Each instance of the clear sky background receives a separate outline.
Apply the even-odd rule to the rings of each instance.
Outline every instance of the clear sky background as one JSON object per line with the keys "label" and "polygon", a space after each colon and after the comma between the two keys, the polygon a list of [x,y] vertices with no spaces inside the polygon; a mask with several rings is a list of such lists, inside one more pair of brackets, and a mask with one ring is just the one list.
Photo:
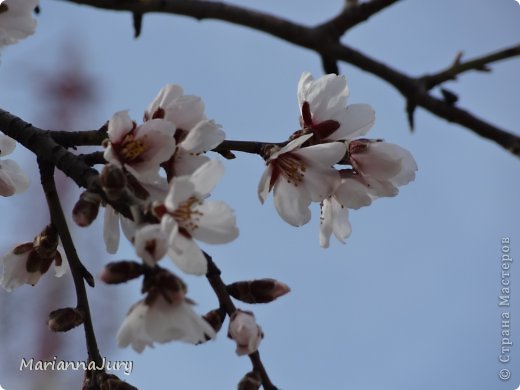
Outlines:
{"label": "clear sky background", "polygon": [[[519,159],[463,128],[445,122],[418,108],[416,115],[416,132],[409,133],[402,96],[382,81],[343,63],[339,70],[347,76],[351,92],[349,103],[370,103],[376,111],[376,125],[368,135],[407,147],[416,158],[419,168],[416,181],[403,188],[397,198],[378,200],[369,207],[350,213],[353,232],[346,245],[333,240],[328,250],[318,247],[319,209],[314,206],[312,222],[298,230],[284,223],[277,214],[270,199],[263,207],[257,199],[256,186],[265,166],[259,156],[239,155],[235,161],[224,161],[226,172],[212,198],[226,200],[236,211],[241,236],[229,245],[206,248],[220,267],[226,282],[271,276],[288,284],[293,292],[271,304],[259,306],[237,304],[241,308],[253,310],[266,335],[259,350],[273,382],[282,389],[429,390],[513,390],[520,384],[520,210]],[[0,67],[0,107],[36,124],[39,103],[25,68],[48,68],[56,62],[65,39],[82,49],[86,68],[100,81],[104,105],[80,127],[96,129],[117,110],[130,109],[132,117],[139,121],[145,108],[164,84],[179,83],[187,93],[204,97],[207,115],[222,124],[228,139],[282,141],[298,127],[297,83],[302,71],[311,71],[317,78],[323,72],[319,58],[313,53],[248,29],[216,21],[201,21],[169,15],[145,15],[142,36],[134,41],[130,13],[104,11],[57,1],[43,0],[36,35],[2,52]],[[344,42],[412,76],[436,71],[449,65],[459,49],[469,58],[520,42],[520,6],[513,0],[439,0],[400,2],[347,33]],[[141,389],[167,388],[186,389],[233,389],[250,367],[249,359],[236,357],[233,344],[222,330],[215,342],[195,347],[172,342],[138,354],[131,350],[116,349],[114,329],[107,358],[135,361],[131,376],[119,375]],[[445,85],[460,96],[459,105],[503,128],[520,133],[520,58],[493,64],[493,74],[471,72]],[[512,362],[503,366],[497,361],[500,350],[500,238],[510,237],[514,261],[512,271]],[[338,12],[343,1],[314,1],[236,0],[238,4],[277,14],[308,25],[320,23]],[[9,231],[13,210],[24,220],[31,218],[22,208],[25,201],[44,205],[44,201],[25,194],[15,199],[0,199],[0,206],[6,215],[1,221],[3,249],[18,241]],[[184,277],[201,314],[218,305],[205,278]],[[116,300],[107,315],[115,316],[120,324],[130,304],[140,298],[138,282],[118,287],[124,299]],[[12,372],[0,382],[7,390],[18,389],[17,382],[26,372]],[[30,154],[19,148],[16,155],[27,170],[36,169]],[[88,242],[80,253],[89,264],[89,246],[103,245],[99,234],[96,243]],[[113,258],[136,258],[131,247],[126,246]],[[508,368],[513,373],[509,382],[499,381],[498,370]],[[76,349],[75,359],[84,359],[86,353],[81,343]],[[31,234],[42,228],[30,226]]]}

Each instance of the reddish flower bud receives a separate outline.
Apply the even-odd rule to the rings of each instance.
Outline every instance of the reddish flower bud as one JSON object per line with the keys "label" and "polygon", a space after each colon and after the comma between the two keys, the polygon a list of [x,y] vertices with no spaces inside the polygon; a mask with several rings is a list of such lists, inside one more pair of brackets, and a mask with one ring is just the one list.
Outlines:
{"label": "reddish flower bud", "polygon": [[290,288],[285,284],[274,279],[265,278],[256,280],[236,282],[227,286],[228,293],[236,299],[240,300],[247,303],[268,303],[289,292]]}
{"label": "reddish flower bud", "polygon": [[261,383],[261,379],[260,375],[256,372],[254,371],[250,371],[252,372],[247,373],[241,380],[238,385],[238,390],[256,390],[260,389]]}
{"label": "reddish flower bud", "polygon": [[144,268],[142,264],[137,262],[131,261],[118,261],[109,263],[105,266],[100,276],[102,281],[108,284],[114,284],[123,283],[136,278],[140,276],[144,273]]}
{"label": "reddish flower bud", "polygon": [[101,197],[97,194],[87,191],[86,191],[81,194],[79,199],[74,206],[72,213],[74,222],[79,226],[84,227],[88,226],[94,221],[98,214],[101,201]]}
{"label": "reddish flower bud", "polygon": [[76,327],[84,322],[84,312],[76,308],[62,308],[53,311],[49,314],[48,325],[51,330],[55,332],[65,332]]}

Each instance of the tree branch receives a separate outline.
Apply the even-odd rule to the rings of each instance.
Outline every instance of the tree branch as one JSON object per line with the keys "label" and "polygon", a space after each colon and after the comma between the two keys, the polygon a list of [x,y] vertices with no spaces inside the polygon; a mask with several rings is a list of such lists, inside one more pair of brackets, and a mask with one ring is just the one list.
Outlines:
{"label": "tree branch", "polygon": [[[89,361],[95,362],[96,367],[102,367],[103,361],[99,351],[92,322],[88,299],[84,283],[84,278],[89,279],[93,282],[93,279],[81,262],[77,254],[59,199],[54,180],[54,165],[39,159],[38,163],[40,171],[41,182],[47,201],[52,223],[58,232],[60,238],[69,264],[73,279],[77,298],[77,308],[84,314],[84,328]],[[93,375],[92,382],[97,383],[96,375]],[[85,272],[90,275],[86,276]]]}
{"label": "tree branch", "polygon": [[49,132],[36,127],[0,108],[0,131],[14,139],[31,151],[39,158],[54,165],[75,181],[78,186],[88,188],[91,184],[93,180],[97,179],[98,172],[85,163],[82,159],[67,150],[62,146],[55,142],[53,138],[49,136]]}
{"label": "tree branch", "polygon": [[[351,64],[386,81],[400,91],[405,98],[409,107],[419,106],[442,118],[465,127],[477,134],[495,142],[514,154],[520,157],[520,137],[499,128],[473,115],[467,111],[458,108],[451,102],[446,102],[429,95],[423,79],[409,76],[386,65],[338,41],[337,36],[330,28],[323,28],[329,23],[333,24],[332,20],[316,27],[307,27],[276,16],[225,3],[199,0],[149,0],[145,2],[139,2],[132,0],[60,0],[80,4],[89,5],[99,8],[142,13],[158,12],[182,15],[199,19],[218,19],[264,32],[293,44],[312,50],[326,60],[325,67],[330,68],[333,60],[340,60]],[[349,9],[365,5],[368,10],[364,15],[368,17],[384,7],[391,5],[394,1],[374,0],[372,2],[353,5]],[[352,22],[342,24],[349,27],[351,23],[358,23],[364,19],[351,17]],[[494,54],[493,61],[511,57],[512,55],[502,56]],[[351,11],[345,10],[345,14]]]}
{"label": "tree branch", "polygon": [[423,80],[427,89],[430,89],[444,82],[456,79],[458,75],[467,71],[474,70],[484,72],[489,72],[492,70],[486,65],[499,61],[520,55],[520,44],[515,45],[492,53],[463,62],[461,63],[462,53],[458,53],[453,62],[449,67],[437,73],[424,75],[421,79]]}
{"label": "tree branch", "polygon": [[360,3],[357,2],[353,3],[346,2],[342,10],[339,14],[328,21],[318,26],[317,28],[325,30],[334,37],[339,38],[349,29],[369,19],[373,15],[395,3],[400,0],[372,0],[372,1]]}

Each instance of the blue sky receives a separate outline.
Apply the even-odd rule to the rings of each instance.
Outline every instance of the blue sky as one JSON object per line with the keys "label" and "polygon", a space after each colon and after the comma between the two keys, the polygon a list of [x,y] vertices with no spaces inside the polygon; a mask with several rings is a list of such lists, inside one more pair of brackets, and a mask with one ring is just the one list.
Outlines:
{"label": "blue sky", "polygon": [[[282,389],[430,390],[437,389],[515,389],[520,383],[520,347],[519,328],[520,266],[513,261],[512,284],[513,362],[506,366],[498,362],[500,343],[500,239],[510,236],[513,259],[520,252],[518,159],[465,129],[445,122],[420,109],[416,112],[416,131],[409,133],[401,96],[382,81],[349,65],[340,64],[351,88],[350,103],[370,103],[376,111],[376,125],[368,135],[401,145],[412,152],[419,167],[416,181],[405,187],[396,198],[378,200],[370,207],[351,212],[352,234],[346,245],[333,241],[330,249],[320,249],[318,239],[319,209],[314,207],[312,222],[295,230],[279,218],[270,200],[262,207],[255,192],[264,165],[258,156],[240,155],[233,161],[224,161],[226,172],[212,198],[226,200],[236,211],[241,236],[229,245],[207,248],[222,270],[225,282],[269,276],[286,282],[293,292],[270,305],[240,307],[253,310],[266,335],[261,345],[261,355],[274,383]],[[53,66],[65,37],[84,50],[85,65],[102,83],[103,105],[81,128],[96,128],[118,110],[129,109],[137,121],[160,88],[169,82],[182,85],[186,92],[204,97],[207,115],[222,124],[228,139],[281,141],[298,128],[297,83],[303,70],[322,75],[319,58],[313,53],[248,29],[215,21],[199,21],[168,15],[146,15],[141,38],[134,41],[130,15],[44,0],[36,35],[2,52],[0,67],[0,106],[36,124],[38,105],[31,82],[20,69]],[[469,58],[520,42],[520,6],[513,0],[491,1],[441,0],[434,2],[401,2],[351,31],[343,41],[413,76],[448,67],[459,49]],[[110,359],[134,359],[134,373],[124,379],[142,389],[152,389],[166,383],[181,389],[231,389],[250,368],[249,359],[236,357],[233,345],[222,330],[216,341],[199,347],[170,343],[140,354],[116,348],[113,334]],[[459,105],[497,125],[519,134],[519,59],[493,64],[493,73],[469,73],[445,85],[460,96]],[[234,1],[308,24],[320,23],[340,9],[342,1]],[[214,308],[217,302],[204,278],[184,277],[201,313]],[[114,302],[113,313],[121,322],[130,303],[139,299],[139,283],[119,287],[126,299]],[[0,199],[2,210],[28,202],[45,202],[22,194],[20,200]],[[35,168],[29,154],[19,148],[16,155],[27,170]],[[511,381],[501,382],[497,375],[500,368],[511,368]],[[3,387],[16,389],[18,373],[12,373]],[[127,246],[115,258],[135,257],[132,249]],[[15,237],[6,233],[1,247],[9,247]],[[14,217],[10,213],[0,227],[5,231]],[[77,359],[85,358],[83,349],[77,347]],[[83,254],[87,264],[90,255],[86,245]],[[16,214],[29,219],[22,208]]]}

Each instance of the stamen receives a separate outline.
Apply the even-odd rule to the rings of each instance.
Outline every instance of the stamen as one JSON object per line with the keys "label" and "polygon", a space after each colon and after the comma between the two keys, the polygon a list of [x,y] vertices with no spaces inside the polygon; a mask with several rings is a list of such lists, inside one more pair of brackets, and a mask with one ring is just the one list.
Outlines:
{"label": "stamen", "polygon": [[194,206],[202,204],[202,201],[195,197],[196,196],[192,196],[185,201],[174,211],[170,214],[176,221],[180,227],[192,232],[198,228],[198,222],[203,214],[199,211],[193,208]]}
{"label": "stamen", "polygon": [[302,159],[295,155],[291,153],[285,153],[280,156],[274,161],[271,163],[275,164],[275,170],[277,170],[277,176],[281,174],[283,176],[287,179],[287,181],[297,187],[303,180],[306,167]]}
{"label": "stamen", "polygon": [[137,162],[142,161],[141,156],[149,149],[147,144],[145,142],[147,135],[144,135],[138,139],[136,139],[134,133],[128,133],[123,139],[119,146],[119,150],[118,151],[121,158],[126,162]]}

